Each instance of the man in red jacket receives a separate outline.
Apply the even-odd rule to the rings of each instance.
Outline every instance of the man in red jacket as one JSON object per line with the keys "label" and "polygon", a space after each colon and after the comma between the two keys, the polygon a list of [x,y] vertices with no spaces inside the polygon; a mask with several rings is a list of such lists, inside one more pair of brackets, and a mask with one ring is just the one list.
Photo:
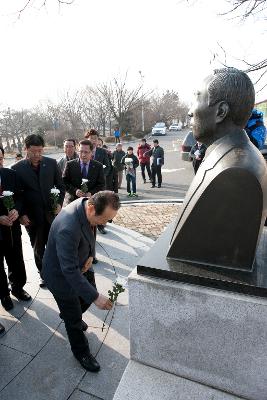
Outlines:
{"label": "man in red jacket", "polygon": [[141,172],[144,183],[146,183],[145,170],[146,168],[149,179],[150,181],[151,179],[150,158],[150,156],[148,153],[148,152],[150,149],[151,148],[149,144],[146,143],[146,139],[144,138],[143,138],[138,146],[137,150],[137,154],[141,168]]}

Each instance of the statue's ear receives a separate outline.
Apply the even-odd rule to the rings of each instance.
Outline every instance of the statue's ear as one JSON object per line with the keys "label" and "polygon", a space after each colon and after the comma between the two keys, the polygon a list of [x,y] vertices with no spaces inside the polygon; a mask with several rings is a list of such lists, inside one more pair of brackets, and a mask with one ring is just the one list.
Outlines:
{"label": "statue's ear", "polygon": [[229,104],[224,101],[222,101],[217,103],[216,121],[216,123],[220,123],[225,119],[229,112]]}

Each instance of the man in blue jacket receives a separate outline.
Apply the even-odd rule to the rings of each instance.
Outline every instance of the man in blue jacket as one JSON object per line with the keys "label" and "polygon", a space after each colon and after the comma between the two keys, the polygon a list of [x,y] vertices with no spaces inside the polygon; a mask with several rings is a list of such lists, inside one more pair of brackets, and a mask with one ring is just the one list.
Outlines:
{"label": "man in blue jacket", "polygon": [[[88,328],[82,318],[82,313],[88,309],[93,301],[99,309],[108,310],[112,308],[112,302],[106,297],[98,293],[95,285],[94,274],[91,269],[93,258],[95,254],[95,239],[92,227],[102,224],[115,217],[120,206],[118,194],[108,191],[101,191],[88,198],[79,198],[65,207],[55,219],[51,227],[43,262],[42,274],[48,288],[52,293],[59,307],[60,315],[64,321],[73,354],[85,369],[96,373],[101,367],[91,354],[88,343],[83,331]],[[91,275],[87,276],[88,271]]]}

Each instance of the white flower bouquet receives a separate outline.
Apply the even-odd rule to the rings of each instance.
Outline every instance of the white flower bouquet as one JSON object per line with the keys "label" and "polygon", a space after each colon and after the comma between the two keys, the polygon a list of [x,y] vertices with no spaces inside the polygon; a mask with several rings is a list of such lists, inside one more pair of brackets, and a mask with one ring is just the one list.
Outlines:
{"label": "white flower bouquet", "polygon": [[[15,207],[15,203],[13,197],[14,193],[11,191],[4,191],[2,192],[3,204],[4,206],[7,210],[9,213]],[[10,226],[10,230],[11,242],[13,248],[13,238],[12,229]]]}
{"label": "white flower bouquet", "polygon": [[82,179],[81,190],[83,193],[87,193],[88,191],[88,179],[84,179],[84,178]]}
{"label": "white flower bouquet", "polygon": [[53,187],[50,191],[51,206],[52,208],[53,214],[56,215],[57,210],[59,202],[59,198],[60,190],[55,187]]}

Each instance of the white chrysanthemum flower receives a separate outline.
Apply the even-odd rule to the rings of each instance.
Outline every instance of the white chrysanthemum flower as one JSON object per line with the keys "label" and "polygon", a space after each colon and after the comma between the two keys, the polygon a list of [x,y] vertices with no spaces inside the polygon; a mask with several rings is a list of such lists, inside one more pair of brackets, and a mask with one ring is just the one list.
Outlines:
{"label": "white chrysanthemum flower", "polygon": [[2,194],[5,198],[6,197],[13,196],[14,193],[10,191],[3,191]]}
{"label": "white chrysanthemum flower", "polygon": [[60,192],[60,190],[55,187],[53,188],[52,188],[50,192],[52,194],[56,194],[57,196]]}
{"label": "white chrysanthemum flower", "polygon": [[88,179],[86,179],[82,178],[82,184],[84,184],[88,183]]}

